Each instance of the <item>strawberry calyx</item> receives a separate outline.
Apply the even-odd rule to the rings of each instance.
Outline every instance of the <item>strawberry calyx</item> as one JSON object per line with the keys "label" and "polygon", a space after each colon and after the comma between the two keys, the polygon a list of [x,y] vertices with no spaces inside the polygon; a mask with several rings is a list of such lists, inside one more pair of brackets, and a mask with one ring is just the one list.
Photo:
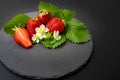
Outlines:
{"label": "strawberry calyx", "polygon": [[15,26],[11,29],[14,31],[18,30],[20,28],[20,24],[17,25],[19,26]]}
{"label": "strawberry calyx", "polygon": [[42,17],[50,12],[46,11],[48,10],[42,9],[44,10],[40,10],[39,13],[40,13],[39,16]]}

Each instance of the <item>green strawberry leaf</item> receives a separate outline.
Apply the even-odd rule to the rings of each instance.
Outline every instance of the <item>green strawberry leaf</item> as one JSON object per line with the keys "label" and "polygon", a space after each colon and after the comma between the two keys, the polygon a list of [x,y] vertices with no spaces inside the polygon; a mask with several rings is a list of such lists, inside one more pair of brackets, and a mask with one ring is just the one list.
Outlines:
{"label": "green strawberry leaf", "polygon": [[86,26],[81,22],[75,19],[70,21],[66,24],[66,31],[65,29],[67,40],[68,38],[71,42],[76,43],[83,43],[88,41],[92,38],[91,37],[88,31]]}
{"label": "green strawberry leaf", "polygon": [[4,25],[4,32],[6,32],[8,34],[13,35],[14,33],[14,31],[12,30],[14,27],[19,25],[20,23],[20,27],[25,27],[27,25],[25,25],[27,20],[29,20],[31,18],[26,15],[22,14],[19,14],[14,17],[8,22]]}
{"label": "green strawberry leaf", "polygon": [[69,21],[75,17],[75,12],[71,10],[65,9],[63,9],[63,11],[62,9],[60,14],[59,12],[59,17],[63,20],[65,20],[65,22]]}
{"label": "green strawberry leaf", "polygon": [[66,36],[63,34],[61,34],[61,39],[57,41],[58,40],[56,40],[52,37],[51,39],[45,40],[41,42],[46,48],[54,48],[58,47],[63,44],[66,40]]}

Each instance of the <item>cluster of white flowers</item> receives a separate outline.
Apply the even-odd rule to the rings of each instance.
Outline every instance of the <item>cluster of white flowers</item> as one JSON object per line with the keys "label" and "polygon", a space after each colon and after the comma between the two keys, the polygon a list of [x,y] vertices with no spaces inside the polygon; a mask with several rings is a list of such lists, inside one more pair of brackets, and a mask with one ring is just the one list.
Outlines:
{"label": "cluster of white flowers", "polygon": [[[39,41],[43,39],[51,36],[51,33],[49,33],[49,29],[44,26],[46,25],[41,24],[40,27],[39,27],[35,29],[36,32],[37,33],[32,36],[32,41],[37,43],[41,42]],[[53,36],[56,40],[60,40],[61,38],[60,34],[59,36],[59,31],[54,31]]]}

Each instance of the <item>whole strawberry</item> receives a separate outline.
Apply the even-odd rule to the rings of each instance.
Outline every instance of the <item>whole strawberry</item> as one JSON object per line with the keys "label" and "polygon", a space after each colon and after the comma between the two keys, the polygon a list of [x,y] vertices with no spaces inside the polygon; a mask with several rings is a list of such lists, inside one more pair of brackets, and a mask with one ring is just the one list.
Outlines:
{"label": "whole strawberry", "polygon": [[63,22],[60,18],[54,17],[56,18],[51,18],[49,22],[46,24],[46,28],[48,28],[50,32],[54,33],[52,32],[56,31],[60,31],[58,32],[61,33],[64,31],[65,26]]}
{"label": "whole strawberry", "polygon": [[41,24],[41,23],[37,18],[33,19],[32,18],[28,20],[26,24],[26,26],[31,36],[36,33],[35,30],[35,28],[40,26]]}
{"label": "whole strawberry", "polygon": [[25,48],[27,48],[32,47],[32,41],[31,41],[29,33],[27,29],[23,28],[19,28],[15,27],[13,30],[15,31],[13,36],[15,41],[20,45]]}
{"label": "whole strawberry", "polygon": [[46,10],[42,10],[38,11],[37,17],[41,23],[42,22],[44,24],[45,24],[51,19],[51,15],[50,12],[49,12]]}

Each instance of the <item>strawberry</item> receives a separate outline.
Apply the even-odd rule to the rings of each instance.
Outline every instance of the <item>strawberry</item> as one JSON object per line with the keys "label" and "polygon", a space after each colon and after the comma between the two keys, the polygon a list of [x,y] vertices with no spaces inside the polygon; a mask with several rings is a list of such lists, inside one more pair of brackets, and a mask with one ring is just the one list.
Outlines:
{"label": "strawberry", "polygon": [[15,29],[12,29],[15,31],[13,36],[15,41],[20,45],[25,48],[33,47],[32,46],[32,41],[31,41],[29,33],[27,29],[23,28],[19,28],[15,27]]}
{"label": "strawberry", "polygon": [[46,25],[46,28],[48,28],[50,32],[54,33],[52,32],[56,31],[59,31],[61,34],[63,32],[64,28],[65,25],[64,25],[63,21],[59,18],[56,17],[51,19],[50,20]]}
{"label": "strawberry", "polygon": [[32,19],[32,18],[28,20],[26,24],[26,26],[31,36],[36,33],[35,30],[35,28],[40,26],[41,24],[41,22],[36,18],[37,19]]}
{"label": "strawberry", "polygon": [[42,10],[38,11],[37,17],[41,23],[42,22],[44,24],[45,24],[51,19],[51,15],[50,12],[49,12],[46,10]]}

